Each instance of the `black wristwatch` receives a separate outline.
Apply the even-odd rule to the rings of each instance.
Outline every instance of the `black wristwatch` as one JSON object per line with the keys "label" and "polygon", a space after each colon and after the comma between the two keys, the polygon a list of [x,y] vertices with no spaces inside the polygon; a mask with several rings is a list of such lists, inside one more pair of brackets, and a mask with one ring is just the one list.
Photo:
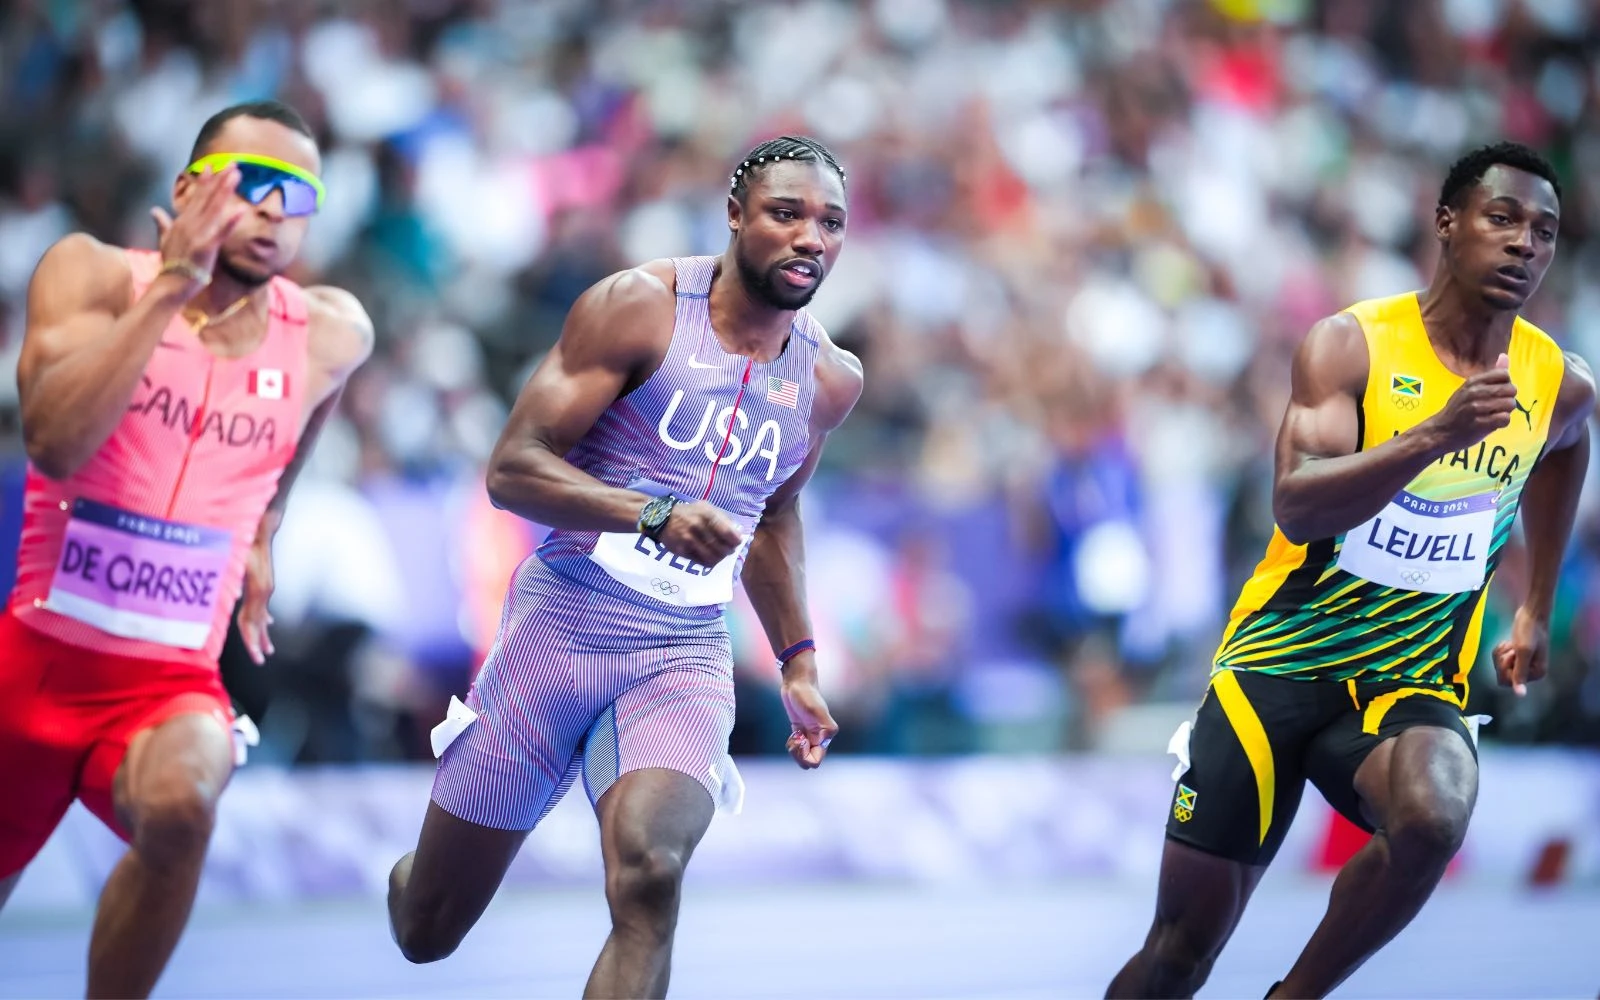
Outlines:
{"label": "black wristwatch", "polygon": [[678,499],[673,494],[665,494],[649,501],[643,508],[639,516],[637,526],[640,534],[657,542]]}

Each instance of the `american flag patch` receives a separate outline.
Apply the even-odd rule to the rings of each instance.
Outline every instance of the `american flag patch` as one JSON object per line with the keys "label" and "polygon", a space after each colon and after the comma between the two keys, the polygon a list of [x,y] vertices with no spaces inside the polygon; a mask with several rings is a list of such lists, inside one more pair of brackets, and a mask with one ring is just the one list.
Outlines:
{"label": "american flag patch", "polygon": [[278,369],[256,369],[249,372],[248,391],[259,398],[277,400],[286,398],[288,393],[288,381],[286,373]]}
{"label": "american flag patch", "polygon": [[790,381],[775,377],[769,375],[767,382],[766,397],[769,403],[797,409],[799,388],[798,384]]}

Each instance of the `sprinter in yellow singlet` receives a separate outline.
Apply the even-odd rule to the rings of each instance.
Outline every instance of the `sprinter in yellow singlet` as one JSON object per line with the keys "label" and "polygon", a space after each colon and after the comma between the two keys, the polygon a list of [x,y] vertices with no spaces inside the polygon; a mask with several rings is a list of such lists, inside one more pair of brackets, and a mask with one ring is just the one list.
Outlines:
{"label": "sprinter in yellow singlet", "polygon": [[1527,147],[1505,143],[1474,151],[1452,166],[1435,209],[1440,259],[1426,291],[1360,303],[1315,325],[1293,360],[1291,400],[1277,442],[1273,539],[1231,615],[1185,753],[1169,816],[1155,921],[1143,946],[1111,983],[1108,996],[1189,996],[1202,985],[1295,815],[1308,778],[1339,811],[1374,837],[1338,874],[1325,917],[1291,969],[1267,996],[1320,997],[1331,991],[1411,921],[1425,903],[1463,839],[1478,791],[1475,737],[1463,720],[1468,677],[1477,658],[1485,595],[1520,507],[1531,564],[1530,583],[1509,638],[1492,651],[1499,682],[1521,692],[1545,673],[1550,605],[1590,453],[1587,423],[1596,395],[1588,366],[1517,315],[1552,261],[1559,226],[1560,192],[1552,167]]}

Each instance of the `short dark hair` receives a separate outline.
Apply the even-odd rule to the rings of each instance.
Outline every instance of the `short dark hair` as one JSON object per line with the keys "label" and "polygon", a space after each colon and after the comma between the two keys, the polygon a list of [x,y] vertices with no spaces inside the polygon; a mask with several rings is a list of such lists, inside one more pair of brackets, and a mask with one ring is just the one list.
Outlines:
{"label": "short dark hair", "polygon": [[743,204],[752,176],[781,160],[790,160],[824,163],[838,174],[842,185],[845,181],[845,172],[832,151],[819,141],[807,136],[784,135],[766,141],[753,148],[736,168],[730,179],[730,193]]}
{"label": "short dark hair", "polygon": [[275,100],[261,100],[236,104],[223,109],[208,118],[199,131],[190,154],[190,162],[200,158],[230,120],[241,117],[247,117],[277,122],[316,141],[316,137],[310,126],[296,110],[288,105]]}
{"label": "short dark hair", "polygon": [[1503,165],[1538,176],[1550,183],[1559,201],[1562,195],[1561,187],[1554,168],[1541,154],[1522,144],[1513,142],[1501,142],[1477,148],[1464,155],[1452,165],[1443,183],[1439,198],[1439,207],[1460,208],[1464,202],[1467,192],[1481,181],[1491,166]]}

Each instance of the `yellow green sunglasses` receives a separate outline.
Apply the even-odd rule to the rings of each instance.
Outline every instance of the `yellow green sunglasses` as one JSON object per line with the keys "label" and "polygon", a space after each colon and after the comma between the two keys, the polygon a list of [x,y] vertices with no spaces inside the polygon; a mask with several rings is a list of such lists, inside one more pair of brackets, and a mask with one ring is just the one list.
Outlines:
{"label": "yellow green sunglasses", "polygon": [[271,157],[249,154],[224,152],[209,154],[188,165],[187,172],[198,174],[206,170],[221,171],[232,165],[238,168],[240,177],[236,192],[252,204],[259,204],[275,190],[282,191],[283,209],[285,216],[306,216],[316,213],[325,197],[325,187],[316,176],[296,165]]}

